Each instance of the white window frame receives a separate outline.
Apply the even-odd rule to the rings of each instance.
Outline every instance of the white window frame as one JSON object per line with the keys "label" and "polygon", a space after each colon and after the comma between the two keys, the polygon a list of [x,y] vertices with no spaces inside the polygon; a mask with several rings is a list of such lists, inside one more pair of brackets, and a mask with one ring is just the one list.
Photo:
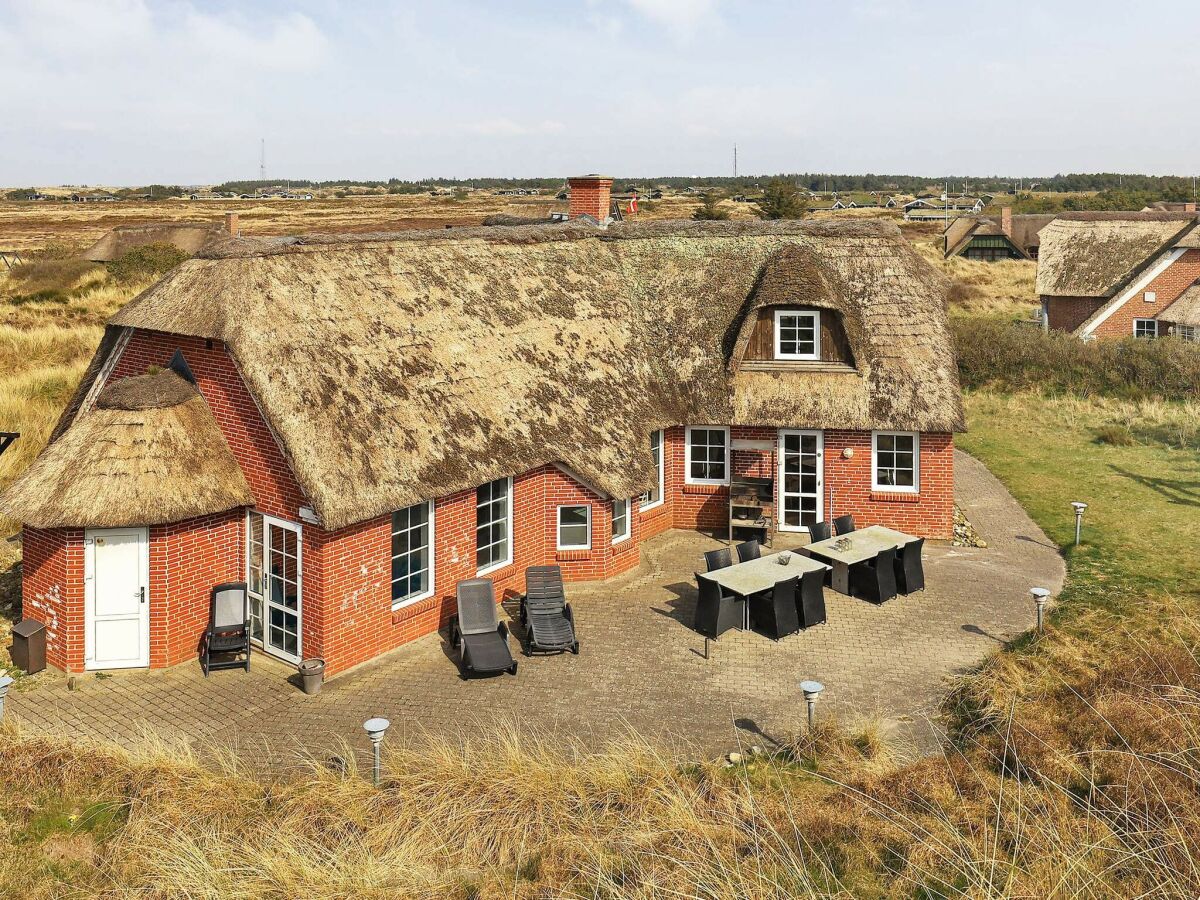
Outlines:
{"label": "white window frame", "polygon": [[1152,303],[1156,302],[1157,296],[1155,291],[1145,291],[1143,296],[1144,302]]}
{"label": "white window frame", "polygon": [[633,505],[631,499],[614,499],[611,504],[610,512],[611,520],[614,525],[617,519],[616,514],[616,506],[621,503],[625,504],[625,512],[624,519],[625,525],[623,534],[617,534],[614,530],[611,540],[611,545],[616,545],[629,539],[632,532],[631,524],[632,509]]}
{"label": "white window frame", "polygon": [[[820,360],[821,356],[821,319],[819,310],[776,309],[774,313],[774,356],[776,360],[810,361]],[[780,320],[784,317],[807,317],[812,319],[814,335],[813,343],[815,348],[812,353],[802,353],[784,354],[781,349],[781,331]]]}
{"label": "white window frame", "polygon": [[[592,505],[587,503],[572,503],[570,504],[563,504],[556,507],[556,549],[561,551],[590,550],[592,545]],[[564,509],[577,509],[582,507],[586,512],[586,530],[587,536],[585,544],[563,545],[562,540],[562,514]]]}
{"label": "white window frame", "polygon": [[[493,481],[505,480],[506,484],[507,495],[506,538],[507,549],[506,556],[501,560],[482,568],[477,568],[476,575],[481,576],[500,569],[512,564],[514,548],[513,517],[514,513],[513,492],[513,480],[510,476],[503,479],[494,479]],[[476,496],[475,554],[478,560],[479,545],[478,540],[479,536],[478,513],[479,507],[477,487]]]}
{"label": "white window frame", "polygon": [[[907,431],[872,431],[872,466],[871,470],[872,490],[891,493],[909,493],[916,494],[920,492],[920,433]],[[879,436],[908,437],[913,437],[913,486],[883,485],[878,482],[878,440]]]}
{"label": "white window frame", "polygon": [[1197,331],[1196,326],[1186,325],[1176,325],[1176,335],[1181,341],[1194,343],[1197,342]]}
{"label": "white window frame", "polygon": [[[1158,320],[1150,318],[1133,318],[1133,333],[1134,337],[1143,338],[1155,339],[1159,337]],[[1138,324],[1150,323],[1153,327],[1153,333],[1147,334],[1138,334]]]}
{"label": "white window frame", "polygon": [[639,506],[640,512],[656,508],[665,501],[665,430],[661,429],[651,433],[651,445],[653,450],[653,436],[657,434],[659,439],[658,446],[657,464],[658,480],[658,499],[653,501],[648,500],[648,492],[643,494]]}
{"label": "white window frame", "polygon": [[[729,426],[705,425],[687,426],[685,433],[685,483],[695,485],[729,485],[731,456],[730,441],[730,431]],[[692,454],[692,434],[693,430],[722,431],[724,435],[725,452],[724,477],[720,479],[706,479],[693,478],[691,474]]]}
{"label": "white window frame", "polygon": [[[421,504],[413,504],[412,506],[426,505],[428,512],[426,526],[428,534],[428,543],[427,547],[428,559],[428,587],[426,591],[400,600],[392,600],[391,610],[395,611],[435,595],[435,502],[431,500]],[[396,579],[392,577],[389,582],[389,592]],[[390,539],[394,540],[396,533],[393,526]],[[391,554],[390,558],[393,565],[396,558],[395,554]],[[404,510],[397,510],[392,513],[400,512]]]}

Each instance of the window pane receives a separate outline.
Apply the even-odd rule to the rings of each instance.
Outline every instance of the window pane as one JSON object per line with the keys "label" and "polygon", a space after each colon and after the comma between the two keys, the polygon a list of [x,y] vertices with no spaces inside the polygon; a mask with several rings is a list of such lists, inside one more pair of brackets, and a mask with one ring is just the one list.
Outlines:
{"label": "window pane", "polygon": [[477,489],[477,532],[476,536],[477,554],[477,567],[482,569],[503,561],[508,557],[508,519],[510,482],[506,479],[498,479]]}
{"label": "window pane", "polygon": [[431,530],[429,526],[430,503],[423,503],[393,513],[392,560],[392,602],[398,602],[427,593],[431,586],[430,570],[431,566]]}

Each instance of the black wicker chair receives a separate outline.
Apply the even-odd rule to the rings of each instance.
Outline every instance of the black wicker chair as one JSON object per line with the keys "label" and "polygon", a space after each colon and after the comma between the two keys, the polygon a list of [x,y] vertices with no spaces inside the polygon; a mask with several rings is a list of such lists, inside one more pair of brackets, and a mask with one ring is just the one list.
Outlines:
{"label": "black wicker chair", "polygon": [[525,574],[526,592],[520,603],[520,616],[526,632],[525,654],[529,655],[535,650],[553,652],[570,651],[575,654],[579,654],[579,643],[576,637],[572,609],[565,599],[561,569],[558,565],[528,567]]}
{"label": "black wicker chair", "polygon": [[499,618],[493,582],[485,578],[476,578],[457,582],[457,612],[450,622],[450,639],[453,646],[460,654],[460,671],[464,676],[470,673],[486,674],[504,672],[515,675],[519,664],[513,659],[508,643],[508,628]]}
{"label": "black wicker chair", "polygon": [[749,599],[751,621],[760,632],[777,641],[800,630],[797,606],[797,589],[799,576],[793,577],[777,582],[772,590],[753,594]]}
{"label": "black wicker chair", "polygon": [[[242,668],[249,672],[251,651],[247,586],[245,582],[221,583],[212,588],[210,599],[210,616],[202,639],[201,662],[203,672],[206,678],[211,670]],[[213,654],[220,654],[230,658],[213,660]]]}
{"label": "black wicker chair", "polygon": [[735,595],[727,594],[717,582],[699,573],[695,573],[699,593],[696,610],[694,629],[708,638],[717,639],[727,630],[741,627],[744,617],[744,599]]}
{"label": "black wicker chair", "polygon": [[800,628],[805,628],[827,622],[827,616],[823,589],[827,570],[816,570],[804,573],[800,576],[799,595],[796,602]]}
{"label": "black wicker chair", "polygon": [[901,549],[900,554],[895,561],[894,570],[897,589],[900,594],[907,594],[924,590],[925,586],[922,557],[924,538],[920,538],[907,544]]}
{"label": "black wicker chair", "polygon": [[835,518],[833,523],[837,534],[842,535],[851,533],[856,530],[853,515],[843,515]]}
{"label": "black wicker chair", "polygon": [[761,543],[757,540],[750,540],[737,544],[736,549],[739,563],[761,558]]}
{"label": "black wicker chair", "polygon": [[850,587],[852,595],[879,605],[896,596],[895,566],[897,561],[897,551],[895,547],[879,552],[875,558],[850,566]]}
{"label": "black wicker chair", "polygon": [[709,572],[728,567],[732,565],[732,553],[728,547],[705,552],[704,557],[708,573]]}
{"label": "black wicker chair", "polygon": [[828,522],[821,521],[808,525],[808,531],[811,543],[827,540],[832,536],[830,525]]}

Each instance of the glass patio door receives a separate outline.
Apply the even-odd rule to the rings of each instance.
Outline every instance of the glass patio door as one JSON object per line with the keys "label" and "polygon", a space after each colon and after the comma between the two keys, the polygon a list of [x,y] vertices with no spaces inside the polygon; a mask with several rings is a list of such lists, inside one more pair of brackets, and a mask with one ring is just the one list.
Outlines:
{"label": "glass patio door", "polygon": [[779,516],[779,528],[786,531],[807,531],[808,526],[822,520],[823,507],[823,433],[819,431],[799,431],[781,430],[779,436],[780,495]]}
{"label": "glass patio door", "polygon": [[251,638],[268,652],[287,661],[298,662],[301,656],[302,576],[302,555],[299,525],[251,511],[248,524],[248,591],[250,599],[250,618]]}

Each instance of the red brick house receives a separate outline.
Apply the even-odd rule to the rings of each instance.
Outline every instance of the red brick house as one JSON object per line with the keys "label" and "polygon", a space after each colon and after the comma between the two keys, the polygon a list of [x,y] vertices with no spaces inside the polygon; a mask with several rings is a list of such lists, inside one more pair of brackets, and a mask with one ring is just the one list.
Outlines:
{"label": "red brick house", "polygon": [[1138,213],[1077,213],[1068,218],[1056,219],[1041,230],[1036,284],[1047,328],[1069,331],[1085,339],[1173,336],[1195,342],[1200,322],[1200,306],[1195,295],[1200,292],[1200,238],[1196,213],[1151,211]]}
{"label": "red brick house", "polygon": [[280,659],[323,656],[333,675],[441,627],[454,612],[455,582],[484,573],[508,596],[521,591],[526,566],[558,562],[569,580],[605,578],[637,566],[642,542],[670,528],[725,529],[731,474],[751,471],[776,476],[776,525],[792,532],[842,513],[939,539],[952,536],[954,432],[962,429],[961,399],[944,306],[944,284],[887,223],[690,223],[502,227],[271,241],[232,237],[179,266],[116,315],[44,454],[0,496],[0,511],[24,523],[23,613],[47,624],[50,662],[65,670],[176,665],[194,659],[214,583],[245,579],[251,588],[254,639]]}

